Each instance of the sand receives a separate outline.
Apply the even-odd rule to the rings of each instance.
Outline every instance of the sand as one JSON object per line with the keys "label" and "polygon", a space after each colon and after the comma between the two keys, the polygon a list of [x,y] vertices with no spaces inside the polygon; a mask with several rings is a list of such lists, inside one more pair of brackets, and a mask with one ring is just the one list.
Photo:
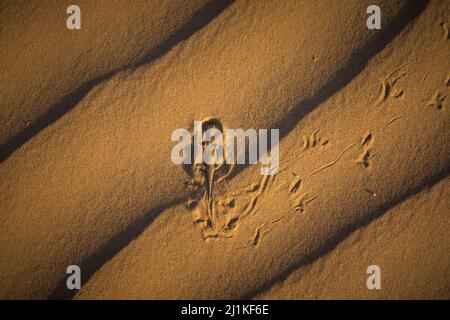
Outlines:
{"label": "sand", "polygon": [[19,5],[12,1],[4,1],[0,16],[0,29],[2,33],[0,45],[3,49],[0,58],[2,69],[0,80],[5,89],[0,92],[0,117],[5,120],[0,129],[1,159],[5,158],[42,129],[59,118],[71,109],[97,84],[108,79],[121,70],[135,67],[143,63],[147,63],[162,55],[178,42],[188,37],[211,19],[230,2],[228,1],[209,2],[205,0],[183,1],[159,1],[135,0],[131,7],[127,1],[76,1],[82,12],[81,32],[71,31],[66,28],[66,9],[73,1],[48,0],[42,1],[32,0]]}
{"label": "sand", "polygon": [[[125,45],[107,29],[102,34],[114,44],[81,61],[88,67],[109,63],[112,74],[97,82],[70,110],[18,146],[0,165],[0,255],[0,298],[21,298],[190,298],[449,298],[448,273],[450,269],[448,227],[448,193],[444,193],[449,161],[448,134],[449,48],[448,36],[445,32],[450,6],[442,2],[382,1],[383,27],[379,32],[365,28],[367,1],[301,3],[268,1],[231,3],[188,37],[150,62],[135,52],[152,52],[154,47],[142,47],[138,34],[129,36],[135,46],[122,56],[113,50]],[[192,127],[192,121],[214,117],[226,128],[280,128],[280,171],[274,176],[261,177],[258,166],[237,166],[227,178],[213,184],[213,204],[222,218],[205,226],[205,209],[187,185],[190,171],[170,161],[172,130]],[[382,267],[383,289],[374,293],[365,287],[367,260]],[[77,293],[65,287],[65,268],[75,263],[83,270],[83,288]],[[53,90],[34,87],[28,98],[55,99],[74,89],[76,85]],[[168,39],[201,5],[183,10],[163,38],[157,31],[152,37]],[[65,71],[55,69],[55,78],[67,79]],[[398,251],[406,252],[402,264],[395,261]],[[4,5],[2,17],[9,17],[10,5]],[[33,107],[37,114],[53,103]],[[403,284],[413,278],[418,287]],[[396,277],[408,271],[411,277]],[[85,44],[81,49],[95,52]]]}
{"label": "sand", "polygon": [[[356,230],[326,254],[295,270],[286,277],[280,278],[273,282],[266,292],[259,294],[255,299],[450,299],[450,281],[449,256],[443,253],[450,251],[450,242],[441,240],[448,238],[449,214],[448,215],[450,181],[447,177],[391,208],[369,224]],[[381,290],[369,290],[363,285],[368,277],[361,271],[373,264],[377,265],[382,269]]]}

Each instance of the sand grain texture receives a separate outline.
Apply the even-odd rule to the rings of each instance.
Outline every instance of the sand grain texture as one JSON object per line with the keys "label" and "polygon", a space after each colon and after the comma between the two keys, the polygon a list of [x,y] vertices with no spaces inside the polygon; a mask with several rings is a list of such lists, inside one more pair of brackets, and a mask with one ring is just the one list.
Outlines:
{"label": "sand grain texture", "polygon": [[[259,202],[257,213],[240,223],[232,239],[202,240],[199,228],[192,223],[194,219],[182,205],[163,212],[145,232],[101,268],[79,294],[80,298],[100,297],[105,298],[233,298],[252,297],[267,286],[341,241],[352,230],[368,223],[391,207],[448,174],[448,114],[446,109],[430,109],[427,103],[428,97],[435,89],[447,90],[444,80],[450,63],[445,58],[449,53],[448,43],[442,37],[439,23],[448,13],[449,8],[433,2],[416,22],[374,58],[355,80],[304,118],[281,142],[280,150],[284,150],[281,171]],[[217,192],[225,198],[259,180],[257,167],[246,170]],[[321,137],[330,141],[325,146],[317,144],[313,147],[305,143],[318,128]],[[292,195],[290,189],[293,173],[302,177],[302,186]],[[385,94],[386,84],[397,83],[389,92],[396,92],[401,87],[405,95]],[[448,259],[442,259],[438,268],[448,270]],[[403,80],[391,81],[400,71]],[[416,90],[419,81],[422,90]],[[236,196],[236,202],[245,201]],[[411,53],[411,46],[417,50]],[[112,282],[112,274],[117,275]]]}
{"label": "sand grain texture", "polygon": [[4,121],[0,129],[0,155],[2,160],[42,129],[69,111],[97,84],[106,80],[123,69],[152,61],[166,52],[177,42],[189,36],[227,5],[231,1],[218,1],[214,3],[203,0],[186,1],[182,0],[156,1],[134,0],[132,5],[127,1],[82,0],[75,2],[81,9],[81,30],[74,31],[66,29],[66,9],[73,1],[44,0],[46,1],[28,1],[18,5],[13,1],[7,1],[0,12],[0,46],[8,50],[2,50],[0,57],[2,68],[0,78],[3,88],[0,93],[0,118]]}
{"label": "sand grain texture", "polygon": [[[450,242],[441,240],[446,239],[450,223],[449,208],[450,204],[449,199],[450,181],[448,177],[435,185],[409,198],[400,204],[392,208],[368,225],[360,228],[339,244],[329,253],[296,270],[287,278],[276,283],[266,292],[256,297],[258,299],[450,299],[450,256],[443,252],[450,252]],[[363,272],[371,264],[377,264],[382,270],[382,290],[367,290],[365,283],[368,277]]]}
{"label": "sand grain texture", "polygon": [[[449,148],[448,84],[450,47],[441,25],[449,18],[450,4],[435,0],[430,3],[382,0],[383,28],[378,32],[365,28],[367,1],[309,1],[235,1],[198,30],[153,61],[129,68],[127,64],[142,60],[133,50],[104,59],[113,47],[106,46],[104,52],[96,52],[98,63],[110,63],[110,70],[121,71],[97,83],[72,110],[37,133],[0,164],[0,256],[9,258],[0,260],[0,298],[71,298],[75,294],[65,289],[65,267],[75,263],[83,269],[83,287],[75,298],[180,298],[199,299],[273,297],[346,297],[383,298],[448,297],[448,284],[435,285],[448,274],[448,237],[441,231],[429,244],[443,243],[443,248],[428,252],[437,273],[413,276],[428,293],[416,296],[412,287],[402,290],[399,282],[379,296],[362,293],[351,280],[345,292],[332,291],[361,265],[351,264],[347,275],[318,291],[301,289],[317,286],[341,260],[353,259],[377,232],[384,235],[380,243],[389,247],[395,230],[411,230],[405,235],[392,240],[392,246],[405,246],[414,233],[401,217],[392,229],[379,222],[417,207],[412,219],[427,228],[435,225],[439,216],[448,227],[444,188],[450,162]],[[192,121],[214,116],[226,128],[280,128],[280,172],[273,177],[261,177],[258,166],[237,166],[228,178],[214,185],[213,201],[223,220],[212,228],[221,234],[210,238],[200,222],[203,208],[189,205],[194,195],[187,186],[190,176],[170,160],[172,130],[192,127]],[[182,11],[159,39],[167,37],[196,10],[194,2],[191,11]],[[414,253],[425,253],[424,244],[409,243],[407,261],[414,266]],[[138,52],[148,52],[137,35],[129,35]],[[423,207],[430,202],[436,203],[436,217],[430,218]],[[394,248],[381,257],[387,268],[394,259]],[[43,89],[42,99],[57,99],[57,91]],[[428,264],[421,261],[417,273],[432,271]],[[307,280],[299,286],[290,281],[299,274]],[[431,198],[418,194],[429,187]],[[361,233],[361,241],[351,240],[355,233]],[[136,32],[152,36],[145,28]],[[398,271],[387,270],[387,279]],[[60,92],[71,92],[70,85]],[[113,45],[123,46],[119,38]]]}

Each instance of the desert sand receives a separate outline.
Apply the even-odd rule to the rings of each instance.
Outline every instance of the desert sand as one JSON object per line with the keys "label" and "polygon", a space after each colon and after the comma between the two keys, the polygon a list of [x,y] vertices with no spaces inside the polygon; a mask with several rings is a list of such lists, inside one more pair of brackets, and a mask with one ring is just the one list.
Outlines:
{"label": "desert sand", "polygon": [[42,1],[28,1],[19,5],[14,1],[3,1],[0,17],[0,28],[2,32],[0,46],[8,49],[1,52],[2,71],[0,80],[4,87],[0,94],[0,117],[5,120],[0,129],[1,159],[6,157],[32,136],[70,110],[97,84],[108,79],[121,70],[134,67],[152,60],[162,55],[178,42],[188,37],[211,19],[230,2],[221,0],[209,3],[205,0],[177,1],[159,1],[137,0],[130,6],[127,1],[92,1],[80,0],[75,3],[83,9],[82,32],[73,32],[65,28],[66,20],[66,9],[73,1],[46,0]]}
{"label": "desert sand", "polygon": [[[142,11],[142,2],[125,6],[120,0],[107,10],[101,2],[84,5],[88,13],[82,28],[66,38],[67,29],[53,27],[64,42],[47,30],[59,20],[45,18],[60,3],[31,4],[21,9],[7,2],[0,8],[1,42],[14,44],[11,50],[1,56],[6,87],[1,96],[3,159],[0,170],[0,298],[156,299],[327,298],[389,299],[450,298],[450,276],[448,177],[450,160],[448,100],[450,84],[449,2],[381,1],[382,30],[368,30],[365,25],[368,1],[267,1],[174,2],[161,9],[154,1],[149,11]],[[225,128],[279,128],[281,136],[279,172],[273,176],[261,176],[258,165],[236,165],[228,176],[211,182],[211,210],[205,206],[205,184],[192,191],[193,168],[173,164],[169,156],[174,143],[170,139],[173,129],[192,128],[192,121],[213,118]],[[81,291],[69,291],[66,286],[66,266],[80,265],[84,280]],[[382,290],[366,289],[366,267],[372,263],[382,267]],[[13,59],[35,35],[42,35],[26,55]],[[23,121],[30,121],[31,130],[17,140],[17,133],[24,131]],[[65,110],[49,120],[47,114],[57,106]],[[19,25],[33,11],[32,27]],[[65,98],[75,92],[79,97],[70,103]],[[48,48],[48,57],[41,57],[42,48]],[[119,21],[119,32],[110,21]],[[70,43],[76,43],[76,50],[69,51]]]}
{"label": "desert sand", "polygon": [[[285,277],[280,277],[267,286],[267,291],[259,294],[255,299],[424,299],[450,299],[449,287],[450,277],[448,265],[449,256],[441,253],[450,251],[449,241],[441,241],[448,236],[449,209],[449,179],[445,178],[439,182],[408,198],[388,210],[369,224],[358,228],[326,254],[300,267]],[[361,272],[375,261],[383,271],[382,290],[369,290],[360,284],[368,277]],[[429,236],[431,229],[433,236]]]}

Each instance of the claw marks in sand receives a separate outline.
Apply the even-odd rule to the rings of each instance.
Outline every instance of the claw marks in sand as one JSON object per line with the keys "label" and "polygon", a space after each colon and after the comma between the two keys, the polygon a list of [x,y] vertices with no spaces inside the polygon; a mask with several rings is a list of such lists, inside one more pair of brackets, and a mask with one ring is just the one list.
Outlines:
{"label": "claw marks in sand", "polygon": [[[303,182],[299,175],[292,173],[294,177],[290,183],[288,188],[290,197],[292,202],[292,208],[296,212],[304,212],[308,204],[316,199],[318,197],[309,197],[306,193],[302,192],[303,186]],[[237,249],[256,248],[265,236],[268,233],[282,220],[286,218],[288,215],[287,213],[276,218],[271,221],[266,221],[256,228],[251,238],[247,241],[246,245],[237,248]]]}
{"label": "claw marks in sand", "polygon": [[260,227],[256,228],[253,236],[252,239],[250,239],[248,244],[254,247],[256,247],[259,243],[263,235],[267,233],[270,230],[266,229],[265,228],[265,223],[263,223]]}
{"label": "claw marks in sand", "polygon": [[433,107],[438,110],[441,110],[444,106],[444,102],[447,98],[447,94],[443,94],[442,91],[445,91],[449,89],[450,85],[450,74],[447,74],[444,84],[446,86],[440,90],[434,91],[436,92],[432,95],[431,99],[428,100],[427,105],[429,107]]}
{"label": "claw marks in sand", "polygon": [[[233,165],[221,164],[208,164],[204,162],[200,164],[194,164],[184,167],[185,170],[191,177],[187,184],[188,189],[191,195],[187,203],[187,208],[193,212],[194,219],[194,223],[199,225],[202,230],[204,239],[211,238],[230,238],[234,235],[232,233],[243,219],[255,213],[258,207],[258,201],[262,195],[272,183],[274,179],[274,175],[263,175],[258,183],[254,183],[242,190],[232,193],[217,195],[215,191],[216,186],[223,180],[230,175],[234,167]],[[206,119],[202,124],[202,130],[206,130],[216,128],[223,133],[223,127],[219,120],[214,118]],[[204,149],[208,145],[203,145]]]}
{"label": "claw marks in sand", "polygon": [[398,99],[404,95],[404,89],[399,86],[399,80],[406,76],[406,72],[401,70],[405,68],[401,65],[392,72],[386,76],[380,79],[381,84],[381,88],[379,96],[375,104],[378,105],[388,102],[393,99]]}
{"label": "claw marks in sand", "polygon": [[361,147],[362,151],[358,157],[354,162],[367,169],[370,165],[370,161],[374,156],[375,154],[373,150],[373,137],[372,133],[368,133],[362,139],[360,145],[360,149]]}
{"label": "claw marks in sand", "polygon": [[313,132],[309,137],[307,136],[303,136],[303,149],[305,150],[316,147],[317,146],[323,146],[328,144],[329,140],[327,139],[322,139],[322,138],[318,136],[319,129],[318,129],[314,131]]}
{"label": "claw marks in sand", "polygon": [[296,202],[293,207],[296,212],[302,213],[304,212],[306,207],[310,202],[314,201],[317,197],[307,197],[309,196],[305,193],[301,193],[303,194],[300,194],[296,201]]}
{"label": "claw marks in sand", "polygon": [[296,192],[300,187],[302,183],[302,181],[300,177],[297,174],[293,173],[291,174],[295,177],[294,180],[290,183],[289,190],[289,191],[291,194]]}
{"label": "claw marks in sand", "polygon": [[306,205],[316,199],[318,197],[308,197],[307,193],[301,192],[302,182],[301,178],[297,175],[298,174],[293,173],[294,178],[291,183],[289,187],[289,192],[293,200],[293,204],[292,208],[297,212],[304,212],[305,210]]}
{"label": "claw marks in sand", "polygon": [[[443,103],[447,96],[442,94],[438,91],[434,93],[431,99],[427,102],[427,106],[431,107],[430,106],[435,108],[439,110],[443,108]],[[447,78],[447,82],[449,81]]]}
{"label": "claw marks in sand", "polygon": [[244,199],[244,203],[243,207],[241,211],[241,218],[249,216],[255,213],[257,209],[257,205],[260,198],[269,186],[273,184],[274,176],[263,176],[259,184],[253,184],[246,188],[244,192],[238,192],[240,193],[235,195],[238,196],[246,193],[245,191],[249,192],[253,192],[252,194]]}
{"label": "claw marks in sand", "polygon": [[441,27],[443,31],[444,35],[444,39],[446,40],[450,39],[449,28],[449,27],[448,23],[441,23]]}
{"label": "claw marks in sand", "polygon": [[246,246],[237,247],[237,249],[245,249],[250,247],[252,248],[256,248],[263,238],[269,232],[274,228],[275,224],[282,220],[285,216],[283,216],[273,221],[268,225],[267,226],[266,222],[262,223],[259,227],[256,228],[252,236],[247,242]]}
{"label": "claw marks in sand", "polygon": [[248,241],[246,245],[242,247],[237,247],[237,249],[245,249],[249,247],[255,248],[256,247],[257,247],[261,240],[263,236],[264,235],[271,230],[267,228],[265,223],[262,224],[262,225],[255,229],[255,231],[251,239],[249,240]]}
{"label": "claw marks in sand", "polygon": [[188,200],[188,207],[193,213],[194,219],[194,223],[201,227],[204,239],[211,238],[231,238],[236,227],[247,217],[252,215],[257,211],[260,198],[272,182],[274,176],[262,176],[260,183],[252,184],[246,188],[235,193],[219,195],[212,193],[210,198],[206,189],[199,198],[192,198]]}

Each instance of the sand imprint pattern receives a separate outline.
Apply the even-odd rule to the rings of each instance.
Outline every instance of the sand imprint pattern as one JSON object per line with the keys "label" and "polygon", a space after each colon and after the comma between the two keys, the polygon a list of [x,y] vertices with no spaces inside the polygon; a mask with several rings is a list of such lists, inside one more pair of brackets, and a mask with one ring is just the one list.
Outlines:
{"label": "sand imprint pattern", "polygon": [[[384,1],[382,30],[370,30],[364,23],[366,4],[358,0],[351,0],[345,5],[330,6],[329,1],[192,1],[192,5],[164,6],[153,0],[114,5],[102,0],[80,4],[87,15],[81,30],[68,32],[60,16],[50,17],[61,4],[44,5],[32,0],[19,11],[11,3],[0,8],[8,51],[4,108],[6,132],[0,170],[1,254],[0,296],[5,298],[208,299],[253,298],[273,287],[279,299],[298,291],[305,298],[335,298],[331,294],[345,291],[349,298],[371,297],[357,290],[366,283],[354,275],[365,273],[367,260],[384,268],[382,298],[438,296],[448,292],[449,249],[445,185],[420,206],[415,201],[399,210],[393,208],[411,198],[427,198],[434,183],[448,178],[450,158],[448,151],[448,105],[450,81],[448,1]],[[223,154],[215,150],[220,135],[194,140],[195,133],[212,129],[231,139],[232,128],[276,128],[282,159],[276,158],[277,176],[256,172],[265,168],[258,136],[259,167],[226,161],[215,163]],[[67,292],[64,269],[74,263],[83,270],[82,290]],[[172,129],[183,131],[176,148],[169,144]],[[341,278],[347,272],[357,285],[348,287]],[[195,158],[195,163],[168,161],[169,154],[180,160]],[[301,272],[293,282],[285,281],[298,268]],[[191,129],[179,128],[197,119]],[[119,15],[123,8],[129,6],[130,13]],[[244,131],[249,146],[253,136]],[[396,213],[382,220],[389,210]],[[64,33],[50,33],[60,27]],[[31,49],[22,51],[24,42]]]}
{"label": "sand imprint pattern", "polygon": [[309,136],[303,136],[303,148],[304,150],[313,148],[320,145],[320,146],[324,146],[328,144],[329,140],[328,139],[324,139],[318,136],[319,129],[317,129],[313,131],[313,133]]}
{"label": "sand imprint pattern", "polygon": [[381,84],[381,88],[379,97],[375,105],[379,105],[385,103],[386,103],[394,99],[398,99],[404,95],[404,90],[399,86],[398,81],[406,76],[406,72],[401,70],[406,66],[400,66],[386,76],[380,79]]}
{"label": "sand imprint pattern", "polygon": [[360,146],[360,148],[363,150],[355,161],[358,164],[364,167],[364,168],[368,168],[370,164],[369,162],[376,154],[373,150],[373,138],[372,133],[368,133],[362,140]]}
{"label": "sand imprint pattern", "polygon": [[[256,211],[258,200],[266,190],[273,180],[274,176],[263,175],[258,183],[254,183],[243,189],[236,192],[228,193],[218,196],[215,192],[215,186],[229,176],[232,172],[235,166],[234,164],[227,164],[226,160],[221,164],[216,164],[208,165],[206,162],[184,166],[185,171],[189,174],[190,178],[187,184],[188,189],[191,195],[187,202],[188,209],[192,211],[194,218],[194,223],[200,225],[204,239],[213,238],[231,238],[235,229],[243,218],[251,215]],[[206,118],[201,125],[201,130],[204,131],[214,128],[225,134],[224,127],[218,118]],[[209,143],[204,143],[201,147],[206,148]]]}

